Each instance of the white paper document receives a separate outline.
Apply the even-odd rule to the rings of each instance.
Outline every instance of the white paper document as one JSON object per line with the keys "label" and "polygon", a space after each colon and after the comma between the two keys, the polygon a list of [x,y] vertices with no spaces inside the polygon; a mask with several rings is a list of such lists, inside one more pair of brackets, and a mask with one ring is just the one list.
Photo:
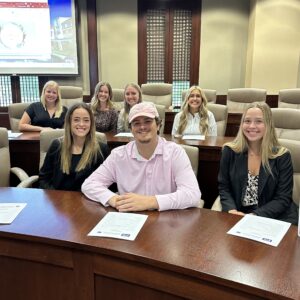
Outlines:
{"label": "white paper document", "polygon": [[115,137],[133,137],[133,134],[130,132],[121,132],[117,134],[116,133]]}
{"label": "white paper document", "polygon": [[205,136],[203,135],[183,135],[182,138],[184,140],[205,140]]}
{"label": "white paper document", "polygon": [[0,224],[11,224],[13,221],[26,205],[26,203],[0,203]]}
{"label": "white paper document", "polygon": [[269,218],[261,217],[253,215],[245,215],[242,219],[231,228],[227,233],[233,235],[253,240],[274,246],[278,246],[278,245],[290,227],[291,223],[286,222],[273,219]]}
{"label": "white paper document", "polygon": [[23,133],[13,132],[10,130],[8,130],[8,137],[9,139],[14,138],[20,137],[19,136]]}
{"label": "white paper document", "polygon": [[89,236],[109,237],[114,238],[129,240],[134,240],[141,229],[146,220],[148,216],[139,214],[128,213],[112,212],[108,212],[101,220],[92,230],[88,235]]}

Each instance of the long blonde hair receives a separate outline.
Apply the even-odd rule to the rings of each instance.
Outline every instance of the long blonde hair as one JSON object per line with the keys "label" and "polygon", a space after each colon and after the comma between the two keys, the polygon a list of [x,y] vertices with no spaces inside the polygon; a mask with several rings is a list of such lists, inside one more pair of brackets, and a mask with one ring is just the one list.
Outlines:
{"label": "long blonde hair", "polygon": [[61,152],[61,168],[64,173],[68,174],[70,173],[72,153],[73,138],[71,130],[71,124],[73,112],[77,109],[82,108],[86,110],[89,114],[91,123],[90,130],[85,139],[83,151],[81,158],[75,170],[77,172],[81,171],[87,166],[97,161],[98,155],[102,155],[99,143],[96,137],[96,130],[94,117],[92,112],[88,104],[84,103],[76,103],[68,109],[65,119],[64,136],[62,141]]}
{"label": "long blonde hair", "polygon": [[131,108],[130,106],[125,99],[125,97],[126,91],[128,87],[132,87],[138,91],[139,98],[137,103],[141,103],[142,101],[142,93],[140,88],[139,85],[138,85],[134,83],[130,83],[126,85],[124,89],[124,109],[123,120],[124,124],[127,124],[128,122],[128,115]]}
{"label": "long blonde hair", "polygon": [[98,95],[102,86],[106,86],[108,89],[109,93],[109,97],[107,101],[107,105],[109,109],[111,109],[113,108],[113,104],[111,100],[112,100],[113,94],[111,86],[108,82],[100,82],[96,85],[95,89],[94,94],[91,100],[91,109],[94,114],[99,106],[100,100],[98,99]]}
{"label": "long blonde hair", "polygon": [[57,99],[55,103],[56,107],[55,113],[54,116],[55,118],[59,118],[61,115],[63,111],[63,107],[62,105],[60,88],[57,82],[53,81],[50,81],[46,82],[43,88],[41,95],[41,102],[45,110],[47,109],[46,106],[45,94],[46,90],[48,87],[53,88],[55,88],[57,92]]}
{"label": "long blonde hair", "polygon": [[198,90],[200,93],[202,100],[202,102],[198,110],[199,115],[200,117],[199,130],[201,134],[206,135],[208,132],[208,114],[207,105],[208,101],[203,90],[198,86],[192,86],[187,92],[181,109],[182,115],[181,113],[178,129],[178,134],[182,134],[186,127],[188,122],[188,116],[190,112],[190,108],[188,102],[189,98],[191,94],[194,90]]}
{"label": "long blonde hair", "polygon": [[247,107],[242,116],[242,117],[238,133],[235,139],[231,142],[224,144],[224,146],[227,146],[237,153],[248,151],[249,147],[248,141],[243,132],[243,124],[247,111],[251,108],[258,108],[262,111],[263,115],[263,121],[265,125],[265,132],[262,139],[260,151],[262,162],[263,167],[268,170],[270,174],[272,174],[271,167],[270,169],[269,159],[273,159],[286,153],[289,150],[279,144],[272,117],[272,113],[270,108],[267,103],[263,102],[253,102]]}

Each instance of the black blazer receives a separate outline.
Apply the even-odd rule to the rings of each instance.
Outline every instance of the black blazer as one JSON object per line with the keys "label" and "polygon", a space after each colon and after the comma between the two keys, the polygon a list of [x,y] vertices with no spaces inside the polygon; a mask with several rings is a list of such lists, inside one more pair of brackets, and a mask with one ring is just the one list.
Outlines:
{"label": "black blazer", "polygon": [[61,139],[55,139],[50,146],[47,152],[44,163],[39,173],[39,184],[40,188],[47,189],[68,190],[81,191],[81,186],[84,180],[96,169],[100,166],[109,154],[109,150],[107,144],[100,143],[100,147],[102,154],[98,154],[96,162],[88,166],[84,169],[79,172],[74,171],[80,158],[79,156],[77,159],[77,163],[71,165],[71,175],[68,175],[62,172],[60,165],[61,159],[60,153],[61,147]]}
{"label": "black blazer", "polygon": [[[290,152],[283,154],[283,155],[269,161],[273,176],[261,166],[260,168],[258,186],[258,207],[253,211],[256,215],[266,217],[282,220],[296,224],[298,223],[298,209],[292,199],[293,183],[293,169]],[[248,152],[238,153],[234,152],[230,147],[225,146],[222,153],[218,178],[219,188],[219,192],[223,211],[228,211],[234,209],[242,211],[242,200],[245,196],[248,174]]]}

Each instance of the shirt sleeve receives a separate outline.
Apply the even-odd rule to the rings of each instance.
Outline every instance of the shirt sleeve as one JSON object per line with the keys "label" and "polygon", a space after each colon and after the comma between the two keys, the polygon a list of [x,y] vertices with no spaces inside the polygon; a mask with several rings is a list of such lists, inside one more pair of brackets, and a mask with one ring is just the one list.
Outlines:
{"label": "shirt sleeve", "polygon": [[35,103],[30,104],[28,107],[27,107],[25,111],[29,116],[31,120],[31,123],[32,121],[35,116],[35,111],[34,109]]}
{"label": "shirt sleeve", "polygon": [[172,156],[172,171],[176,187],[176,191],[172,193],[161,195],[155,195],[159,206],[159,211],[174,209],[183,209],[191,207],[198,207],[201,198],[201,194],[197,180],[195,175],[192,169],[190,161],[184,149],[179,146],[175,148],[175,150]]}
{"label": "shirt sleeve", "polygon": [[55,176],[55,170],[60,167],[60,159],[58,159],[59,155],[60,147],[60,141],[56,139],[51,143],[51,144],[47,152],[43,165],[40,170],[39,175],[39,187],[45,189],[55,189],[53,182],[53,180]]}
{"label": "shirt sleeve", "polygon": [[173,123],[172,132],[173,137],[174,135],[178,134],[177,129],[178,131],[180,117],[180,113],[177,113],[175,116]]}
{"label": "shirt sleeve", "polygon": [[108,200],[112,197],[116,195],[115,193],[111,192],[108,188],[112,183],[116,182],[115,177],[115,162],[116,160],[114,156],[114,151],[112,154],[108,156],[104,162],[85,180],[81,188],[81,189],[85,196],[92,200],[99,202],[104,206],[108,206]]}
{"label": "shirt sleeve", "polygon": [[111,113],[111,124],[110,129],[114,131],[117,131],[118,115],[117,111],[114,108]]}
{"label": "shirt sleeve", "polygon": [[276,218],[283,213],[287,211],[290,206],[292,202],[293,178],[293,169],[291,157],[289,151],[281,156],[276,158],[277,160],[277,169],[278,167],[277,175],[272,175],[277,177],[277,186],[274,195],[270,201],[264,205],[256,209],[254,212],[256,215],[265,217]]}
{"label": "shirt sleeve", "polygon": [[218,182],[220,198],[222,206],[222,210],[228,212],[228,211],[233,209],[237,209],[234,198],[231,191],[231,181],[230,177],[229,172],[231,168],[231,157],[230,152],[233,151],[229,147],[225,146],[222,151],[222,154],[220,163],[220,167],[218,177]]}
{"label": "shirt sleeve", "polygon": [[213,114],[213,113],[209,111],[208,126],[209,127],[208,134],[210,136],[217,136],[217,126],[214,115]]}

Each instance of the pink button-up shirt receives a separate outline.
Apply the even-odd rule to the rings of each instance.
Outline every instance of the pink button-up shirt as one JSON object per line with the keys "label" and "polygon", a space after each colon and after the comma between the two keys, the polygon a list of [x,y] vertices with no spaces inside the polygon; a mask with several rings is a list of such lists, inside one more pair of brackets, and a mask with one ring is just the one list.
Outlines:
{"label": "pink button-up shirt", "polygon": [[160,211],[171,209],[182,209],[198,206],[201,195],[197,180],[193,171],[188,157],[184,149],[173,142],[169,142],[159,136],[158,144],[153,154],[149,160],[145,159],[139,155],[135,141],[131,142],[124,146],[118,147],[112,150],[111,154],[98,169],[93,172],[85,181],[82,186],[82,192],[90,199],[100,202],[107,207],[108,200],[116,194],[106,188],[116,181],[118,188],[119,195],[130,192],[149,196],[155,195],[159,206]]}

